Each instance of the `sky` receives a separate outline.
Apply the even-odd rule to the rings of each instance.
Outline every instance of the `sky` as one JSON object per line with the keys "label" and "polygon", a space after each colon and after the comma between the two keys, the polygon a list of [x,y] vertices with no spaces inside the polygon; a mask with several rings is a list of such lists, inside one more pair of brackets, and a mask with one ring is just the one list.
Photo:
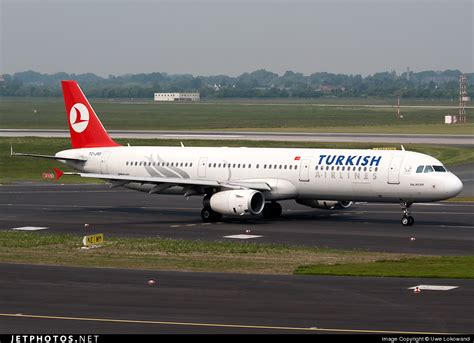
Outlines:
{"label": "sky", "polygon": [[171,74],[215,75],[222,74],[233,76],[263,68],[281,75],[288,70],[308,75],[315,72],[326,72],[369,75],[378,72],[395,70],[399,74],[406,71],[408,66],[412,71],[458,69],[464,72],[474,72],[474,41],[474,0],[281,0],[160,0],[94,0],[0,0],[0,74],[32,70],[44,73],[66,72],[71,73],[94,73],[102,76],[138,73],[165,72]]}

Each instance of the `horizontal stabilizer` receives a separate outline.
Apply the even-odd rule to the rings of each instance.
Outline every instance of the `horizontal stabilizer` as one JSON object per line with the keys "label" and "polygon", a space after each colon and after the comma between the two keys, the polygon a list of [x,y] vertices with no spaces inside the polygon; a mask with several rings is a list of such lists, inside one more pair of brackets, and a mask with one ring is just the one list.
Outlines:
{"label": "horizontal stabilizer", "polygon": [[78,158],[63,157],[48,155],[37,154],[23,153],[18,153],[13,151],[13,147],[11,147],[11,156],[14,157],[30,157],[41,158],[58,160],[71,161],[80,162],[84,162],[88,161],[86,159]]}

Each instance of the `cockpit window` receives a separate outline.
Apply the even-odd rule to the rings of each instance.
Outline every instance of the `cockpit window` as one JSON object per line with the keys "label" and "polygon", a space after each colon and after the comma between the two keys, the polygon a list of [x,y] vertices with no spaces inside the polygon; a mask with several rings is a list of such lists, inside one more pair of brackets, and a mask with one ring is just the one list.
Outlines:
{"label": "cockpit window", "polygon": [[446,172],[446,169],[442,166],[435,166],[437,165],[433,166],[434,170],[437,172]]}
{"label": "cockpit window", "polygon": [[424,168],[423,164],[422,166],[418,166],[416,170],[416,173],[422,173]]}
{"label": "cockpit window", "polygon": [[434,171],[432,166],[428,166],[430,165],[426,166],[425,165],[424,173],[429,173]]}

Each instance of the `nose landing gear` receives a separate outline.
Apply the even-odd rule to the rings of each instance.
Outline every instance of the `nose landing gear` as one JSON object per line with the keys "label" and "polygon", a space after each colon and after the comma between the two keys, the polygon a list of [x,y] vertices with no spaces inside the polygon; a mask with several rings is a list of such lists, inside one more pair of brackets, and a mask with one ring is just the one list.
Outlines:
{"label": "nose landing gear", "polygon": [[412,204],[413,203],[404,202],[402,203],[401,203],[403,214],[403,216],[401,220],[401,224],[404,226],[412,226],[414,223],[414,219],[410,214],[410,208]]}

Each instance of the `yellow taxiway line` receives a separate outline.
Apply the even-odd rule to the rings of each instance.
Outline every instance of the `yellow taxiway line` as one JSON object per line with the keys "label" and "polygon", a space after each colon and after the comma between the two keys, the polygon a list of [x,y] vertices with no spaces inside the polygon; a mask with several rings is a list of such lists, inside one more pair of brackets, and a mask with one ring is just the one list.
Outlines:
{"label": "yellow taxiway line", "polygon": [[83,317],[53,316],[26,314],[0,313],[0,317],[21,318],[60,320],[81,321],[114,323],[137,324],[167,325],[172,326],[189,326],[196,327],[219,328],[253,329],[260,330],[302,331],[312,332],[355,333],[382,334],[423,335],[459,335],[460,333],[425,332],[398,331],[380,330],[352,329],[321,328],[315,327],[301,327],[279,326],[248,325],[232,324],[207,323],[187,322],[159,321],[122,319]]}

